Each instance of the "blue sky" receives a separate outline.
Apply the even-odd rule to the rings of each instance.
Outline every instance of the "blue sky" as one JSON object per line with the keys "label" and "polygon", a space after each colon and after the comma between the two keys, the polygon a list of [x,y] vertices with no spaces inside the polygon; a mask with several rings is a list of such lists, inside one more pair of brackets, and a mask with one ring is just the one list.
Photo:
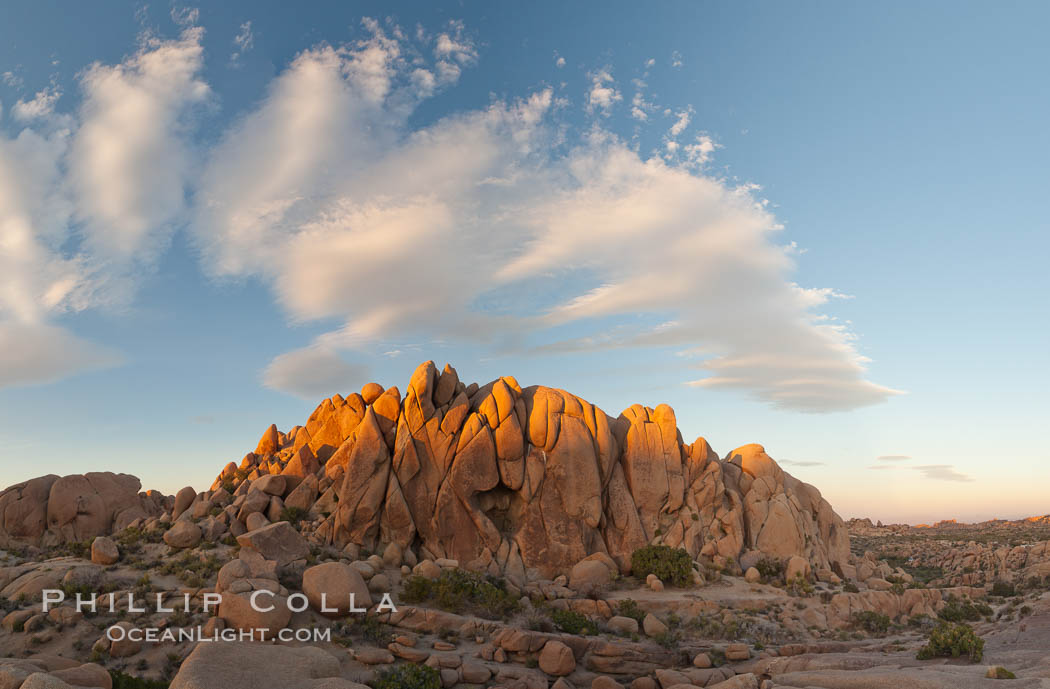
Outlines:
{"label": "blue sky", "polygon": [[229,3],[219,5],[12,3],[0,16],[0,485],[42,474],[104,469],[135,473],[148,488],[204,487],[221,465],[244,454],[269,423],[300,424],[323,395],[354,390],[369,379],[403,388],[419,361],[451,362],[468,381],[504,376],[570,389],[615,415],[630,403],[671,403],[687,441],[704,434],[719,453],[758,441],[793,474],[818,486],[842,515],[913,521],[1025,516],[1045,512],[1050,454],[1037,439],[1048,412],[1047,233],[1048,64],[1046,4],[677,3],[613,5],[599,13],[583,3],[315,4]]}

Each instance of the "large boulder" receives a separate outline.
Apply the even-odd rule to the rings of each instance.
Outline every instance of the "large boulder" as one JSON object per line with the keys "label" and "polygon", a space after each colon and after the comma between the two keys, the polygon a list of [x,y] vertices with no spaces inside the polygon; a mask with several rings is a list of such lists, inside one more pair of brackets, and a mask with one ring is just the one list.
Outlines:
{"label": "large boulder", "polygon": [[343,617],[349,613],[352,609],[368,609],[372,604],[372,599],[364,579],[357,570],[341,562],[328,562],[311,567],[304,572],[303,577],[302,588],[314,610],[333,618]]}
{"label": "large boulder", "polygon": [[[226,627],[240,631],[252,633],[255,639],[271,639],[281,630],[288,626],[292,613],[288,605],[287,596],[273,595],[266,591],[261,592],[256,591],[236,593],[229,591],[223,593],[216,615],[225,621]],[[251,603],[255,594],[255,604]],[[223,643],[215,646],[224,646],[227,644]]]}
{"label": "large boulder", "polygon": [[309,546],[300,534],[288,522],[282,521],[243,534],[237,537],[237,541],[242,548],[253,550],[267,560],[275,561],[282,566],[306,557],[310,551]]}
{"label": "large boulder", "polygon": [[320,686],[319,679],[340,677],[340,662],[331,654],[321,649],[309,646],[297,647],[239,642],[198,644],[182,664],[169,689],[255,689],[259,687],[281,687],[285,689],[304,689]]}
{"label": "large boulder", "polygon": [[202,532],[199,526],[189,521],[177,521],[163,536],[164,542],[172,548],[181,549],[193,548],[200,544],[202,537]]}

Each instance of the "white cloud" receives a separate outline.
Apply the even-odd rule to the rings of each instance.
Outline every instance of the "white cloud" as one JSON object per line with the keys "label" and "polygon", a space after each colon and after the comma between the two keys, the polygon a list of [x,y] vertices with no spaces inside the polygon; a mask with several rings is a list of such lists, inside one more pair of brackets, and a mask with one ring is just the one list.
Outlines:
{"label": "white cloud", "polygon": [[676,120],[669,130],[669,136],[676,139],[688,126],[691,120],[691,115],[689,111],[681,111],[676,114]]}
{"label": "white cloud", "polygon": [[49,87],[36,93],[33,99],[26,101],[19,99],[12,108],[11,113],[14,118],[22,122],[30,122],[34,120],[47,118],[53,113],[55,104],[62,95],[60,90],[55,87]]}
{"label": "white cloud", "polygon": [[7,86],[14,88],[20,88],[23,84],[23,79],[12,71],[8,70],[0,74],[0,82]]}
{"label": "white cloud", "polygon": [[[394,342],[457,340],[486,343],[493,353],[571,352],[615,347],[672,348],[691,353],[693,387],[737,390],[782,408],[827,412],[881,402],[896,392],[866,380],[865,360],[846,324],[824,317],[819,310],[838,293],[795,284],[795,249],[776,240],[779,225],[751,185],[736,186],[701,172],[717,146],[706,134],[681,143],[691,111],[680,111],[668,135],[670,158],[647,157],[597,122],[578,139],[570,139],[551,89],[448,116],[420,129],[407,125],[419,101],[454,83],[477,59],[477,49],[459,22],[432,36],[418,30],[411,42],[397,26],[365,20],[366,37],[351,44],[307,49],[274,79],[261,103],[229,127],[197,172],[189,132],[196,109],[208,100],[200,29],[190,26],[175,40],[148,39],[139,51],[115,66],[94,65],[83,73],[84,102],[76,117],[38,133],[28,130],[0,145],[0,323],[8,342],[49,340],[48,345],[0,354],[0,386],[111,364],[115,356],[55,325],[62,313],[109,305],[164,246],[174,225],[188,218],[208,271],[217,276],[258,278],[268,286],[291,321],[334,321],[338,324],[303,348],[276,357],[263,374],[265,385],[312,398],[362,383],[366,372],[348,353],[358,349],[401,350]],[[593,72],[584,108],[605,116],[623,98],[609,70]],[[570,325],[581,334],[574,340],[556,340],[557,329]],[[641,97],[631,104],[647,116],[657,109]],[[195,206],[187,212],[186,189],[193,181]]]}
{"label": "white cloud", "polygon": [[[691,167],[701,167],[709,161],[718,145],[707,134],[701,134],[696,137],[694,143],[688,144],[684,147],[686,162]],[[793,242],[788,246],[789,250],[799,253],[804,253],[804,251],[798,251],[796,246]]]}
{"label": "white cloud", "polygon": [[683,62],[682,57],[679,51],[676,50],[672,52],[671,59],[671,66],[675,68],[680,68],[683,66]]}
{"label": "white cloud", "polygon": [[435,40],[434,54],[437,61],[435,67],[439,83],[443,85],[455,83],[460,77],[462,68],[470,66],[476,63],[478,55],[473,41],[468,38],[462,22],[454,21],[449,23],[448,31],[439,34]]}
{"label": "white cloud", "polygon": [[189,167],[186,141],[180,137],[184,105],[202,100],[208,88],[194,76],[201,66],[200,30],[190,28],[175,42],[149,38],[137,53],[115,66],[92,65],[82,75],[83,103],[77,116],[55,114],[56,90],[46,90],[28,102],[19,102],[17,117],[29,125],[11,140],[0,134],[0,339],[0,386],[53,381],[81,370],[116,365],[120,357],[106,348],[80,338],[58,324],[61,314],[114,305],[128,296],[134,286],[134,271],[160,250],[166,235],[162,227],[181,211]]}
{"label": "white cloud", "polygon": [[246,21],[240,25],[240,29],[233,39],[234,49],[230,57],[231,63],[237,64],[244,55],[252,50],[254,46],[254,37],[251,21]]}
{"label": "white cloud", "polygon": [[566,61],[564,57],[556,55],[555,63],[556,67],[561,68],[565,67]]}
{"label": "white cloud", "polygon": [[[264,377],[269,386],[305,394],[300,377],[327,364],[346,375],[340,353],[418,338],[488,342],[494,352],[581,351],[601,347],[673,347],[705,353],[689,363],[707,372],[696,387],[735,389],[782,408],[809,411],[848,409],[884,400],[895,392],[865,380],[865,363],[849,330],[816,312],[835,294],[827,290],[799,288],[793,281],[793,251],[774,240],[780,227],[750,186],[733,187],[681,163],[642,158],[621,139],[598,127],[566,147],[548,89],[519,101],[456,114],[411,132],[405,122],[420,93],[418,70],[432,67],[400,59],[410,50],[402,38],[383,38],[346,47],[324,47],[304,52],[275,81],[262,105],[234,125],[210,157],[200,190],[196,234],[213,273],[263,278],[292,321],[341,320],[342,326],[275,360]],[[604,110],[619,99],[607,70],[593,75],[590,106]],[[582,330],[618,320],[615,337],[596,330],[576,340],[548,342],[555,327],[571,324]],[[382,79],[358,79],[353,67],[375,46],[382,46],[365,72]],[[706,139],[694,158],[709,156],[715,145]],[[639,317],[653,325],[638,328]]]}
{"label": "white cloud", "polygon": [[603,69],[591,74],[592,83],[588,96],[588,111],[598,110],[603,114],[607,115],[614,104],[622,100],[622,94],[616,89],[614,80],[608,69]]}
{"label": "white cloud", "polygon": [[192,162],[186,134],[188,109],[207,100],[210,88],[198,76],[203,65],[202,30],[190,27],[176,40],[151,39],[139,52],[119,64],[110,66],[95,64],[86,71],[82,80],[84,99],[80,111],[80,126],[74,136],[69,157],[70,180],[77,198],[77,217],[84,222],[88,245],[95,253],[121,261],[148,260],[163,246],[163,240],[171,231],[169,223],[183,212]]}
{"label": "white cloud", "polygon": [[263,382],[266,387],[290,393],[305,399],[315,400],[321,397],[326,397],[339,393],[344,394],[358,388],[368,381],[368,370],[365,366],[349,363],[343,359],[334,351],[320,347],[309,347],[280,355],[273,360],[263,373]]}
{"label": "white cloud", "polygon": [[876,457],[876,461],[885,462],[900,462],[909,461],[913,458],[911,456],[903,455],[884,455]]}

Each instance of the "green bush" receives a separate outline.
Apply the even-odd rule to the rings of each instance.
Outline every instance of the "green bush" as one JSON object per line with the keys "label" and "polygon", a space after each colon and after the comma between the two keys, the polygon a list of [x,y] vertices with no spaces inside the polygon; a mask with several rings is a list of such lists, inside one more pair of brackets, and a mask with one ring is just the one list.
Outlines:
{"label": "green bush", "polygon": [[396,666],[388,670],[380,672],[373,684],[374,689],[442,689],[441,679],[438,670],[425,665],[411,663]]}
{"label": "green bush", "polygon": [[849,593],[859,593],[859,589],[856,584],[852,581],[846,581],[843,587],[843,591]]}
{"label": "green bush", "polygon": [[677,549],[664,545],[649,545],[634,551],[631,559],[632,573],[636,578],[644,579],[650,574],[654,574],[665,583],[669,583],[678,586],[686,586],[692,584],[692,558],[685,549]]}
{"label": "green bush", "polygon": [[1003,581],[997,581],[993,584],[990,595],[1002,597],[1011,597],[1017,594],[1015,587],[1012,583]]}
{"label": "green bush", "polygon": [[646,613],[640,607],[633,599],[624,599],[616,606],[616,614],[626,617],[634,619],[641,625],[644,619]]}
{"label": "green bush", "polygon": [[153,680],[141,678],[129,675],[117,670],[110,670],[109,673],[112,678],[112,689],[168,689],[169,682],[158,680]]}
{"label": "green bush", "polygon": [[551,619],[555,626],[561,631],[565,633],[577,635],[594,635],[598,633],[597,625],[582,614],[570,610],[552,609],[550,615]]}
{"label": "green bush", "polygon": [[1016,674],[1001,666],[994,666],[989,668],[985,676],[987,678],[1000,680],[1011,679],[1016,679]]}
{"label": "green bush", "polygon": [[945,606],[938,613],[938,617],[947,622],[955,622],[976,621],[993,614],[991,607],[984,603],[975,603],[971,601],[962,601],[952,598],[947,601]]}
{"label": "green bush", "polygon": [[971,662],[980,662],[983,656],[984,640],[977,636],[973,629],[968,625],[960,623],[941,622],[930,634],[927,644],[920,649],[916,659],[923,660],[939,657],[968,657]]}
{"label": "green bush", "polygon": [[431,603],[440,608],[455,613],[469,612],[488,619],[504,619],[520,611],[520,601],[507,590],[505,581],[495,577],[482,575],[458,569],[446,569],[433,581],[420,576],[409,577],[403,585],[401,599],[410,604]]}
{"label": "green bush", "polygon": [[891,621],[887,615],[878,613],[874,611],[864,611],[852,614],[851,622],[854,627],[873,634],[882,635],[887,633],[889,629]]}
{"label": "green bush", "polygon": [[755,567],[761,576],[763,581],[767,582],[779,579],[784,576],[785,565],[779,560],[767,557],[764,557],[756,563]]}
{"label": "green bush", "polygon": [[280,513],[278,521],[287,521],[294,527],[298,528],[300,524],[308,515],[308,511],[298,507],[285,507]]}

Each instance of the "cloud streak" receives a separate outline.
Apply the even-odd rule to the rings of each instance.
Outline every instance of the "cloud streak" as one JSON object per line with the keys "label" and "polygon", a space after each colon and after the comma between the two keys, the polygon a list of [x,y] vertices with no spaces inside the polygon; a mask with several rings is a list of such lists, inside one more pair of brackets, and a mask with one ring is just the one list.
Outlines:
{"label": "cloud streak", "polygon": [[957,482],[973,482],[975,479],[959,472],[951,465],[941,464],[935,465],[926,465],[911,467],[922,473],[924,478],[935,480]]}

